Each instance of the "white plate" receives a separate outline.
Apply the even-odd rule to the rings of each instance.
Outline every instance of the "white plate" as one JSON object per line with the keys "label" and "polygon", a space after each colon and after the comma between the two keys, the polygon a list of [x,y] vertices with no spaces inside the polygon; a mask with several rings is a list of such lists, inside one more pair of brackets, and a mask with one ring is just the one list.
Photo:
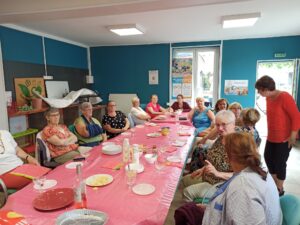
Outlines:
{"label": "white plate", "polygon": [[[130,170],[136,170],[138,174],[139,173],[140,173],[144,171],[144,166],[141,164],[131,163],[129,164]],[[128,170],[128,165],[125,167],[126,171]]]}
{"label": "white plate", "polygon": [[147,195],[151,194],[155,191],[155,187],[152,185],[151,184],[141,183],[142,184],[138,184],[133,187],[132,190],[135,194],[142,195]]}
{"label": "white plate", "polygon": [[160,137],[161,135],[161,133],[155,132],[153,133],[149,133],[145,136],[150,137]]}
{"label": "white plate", "polygon": [[153,119],[160,120],[165,120],[166,118],[166,116],[162,115],[161,116],[157,116],[157,117]]}
{"label": "white plate", "polygon": [[124,132],[122,133],[121,134],[121,135],[126,136],[130,136],[132,134],[129,132]]}
{"label": "white plate", "polygon": [[86,185],[94,187],[104,186],[111,183],[113,181],[113,177],[111,175],[107,174],[97,174],[93,175],[89,177],[85,180]]}
{"label": "white plate", "polygon": [[104,147],[103,145],[102,152],[104,154],[111,155],[115,155],[121,153],[122,151],[122,147],[119,145],[105,145]]}
{"label": "white plate", "polygon": [[136,128],[143,128],[145,126],[143,125],[136,125]]}
{"label": "white plate", "polygon": [[178,156],[174,155],[172,156],[168,156],[167,159],[169,162],[173,162],[178,163],[176,162],[181,162],[181,158]]}
{"label": "white plate", "polygon": [[82,167],[83,163],[81,162],[71,162],[67,164],[66,163],[65,168],[70,169],[76,169],[76,166],[80,164]]}
{"label": "white plate", "polygon": [[102,144],[103,146],[110,145],[115,145],[115,143],[113,142],[103,142]]}
{"label": "white plate", "polygon": [[148,122],[146,123],[145,124],[145,125],[150,126],[157,126],[157,124]]}
{"label": "white plate", "polygon": [[45,184],[42,186],[36,184],[34,185],[34,189],[39,190],[43,190],[48,189],[55,186],[57,183],[57,181],[55,180],[47,180],[43,183]]}
{"label": "white plate", "polygon": [[185,141],[181,141],[177,140],[171,144],[174,146],[179,147],[180,147],[184,146],[186,142]]}

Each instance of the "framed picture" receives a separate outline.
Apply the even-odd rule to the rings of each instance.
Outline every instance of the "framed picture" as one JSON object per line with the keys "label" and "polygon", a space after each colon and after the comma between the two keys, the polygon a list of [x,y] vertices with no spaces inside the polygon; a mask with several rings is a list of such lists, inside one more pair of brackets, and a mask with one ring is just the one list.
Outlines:
{"label": "framed picture", "polygon": [[158,70],[150,70],[149,73],[149,84],[152,85],[157,85],[158,83],[158,78],[159,80],[158,75]]}
{"label": "framed picture", "polygon": [[44,79],[39,77],[35,77],[33,78],[14,78],[16,97],[17,107],[21,107],[25,105],[31,105],[31,100],[36,97],[35,96],[33,92],[33,90],[34,90],[39,93],[43,96],[45,96],[45,88]]}

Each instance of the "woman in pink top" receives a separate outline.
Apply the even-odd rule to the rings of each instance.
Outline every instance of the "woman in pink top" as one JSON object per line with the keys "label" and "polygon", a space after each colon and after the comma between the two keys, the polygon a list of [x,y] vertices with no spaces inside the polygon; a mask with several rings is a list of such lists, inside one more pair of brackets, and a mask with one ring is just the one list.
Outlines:
{"label": "woman in pink top", "polygon": [[166,110],[167,109],[165,109],[158,104],[158,96],[154,94],[151,97],[151,102],[147,104],[146,108],[146,112],[150,115],[151,119],[159,115],[161,115],[165,114]]}
{"label": "woman in pink top", "polygon": [[280,195],[284,195],[283,185],[286,175],[286,163],[288,159],[290,150],[295,143],[298,130],[300,129],[300,114],[294,99],[289,93],[282,91],[276,90],[275,83],[271,77],[267,76],[263,76],[256,82],[255,87],[261,96],[266,97],[267,109],[267,113],[268,135],[264,155],[267,166],[275,181]]}

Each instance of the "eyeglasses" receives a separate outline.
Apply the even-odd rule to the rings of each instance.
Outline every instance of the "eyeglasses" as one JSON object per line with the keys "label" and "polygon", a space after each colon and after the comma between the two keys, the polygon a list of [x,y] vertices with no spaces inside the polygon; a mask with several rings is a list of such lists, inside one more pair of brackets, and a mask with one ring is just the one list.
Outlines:
{"label": "eyeglasses", "polygon": [[117,105],[113,104],[115,105],[107,105],[110,107],[115,107]]}
{"label": "eyeglasses", "polygon": [[56,114],[51,114],[48,116],[53,117],[60,116],[60,114],[58,113]]}
{"label": "eyeglasses", "polygon": [[223,127],[224,128],[228,125],[234,122],[232,121],[230,122],[218,124],[218,123],[215,124],[217,128]]}

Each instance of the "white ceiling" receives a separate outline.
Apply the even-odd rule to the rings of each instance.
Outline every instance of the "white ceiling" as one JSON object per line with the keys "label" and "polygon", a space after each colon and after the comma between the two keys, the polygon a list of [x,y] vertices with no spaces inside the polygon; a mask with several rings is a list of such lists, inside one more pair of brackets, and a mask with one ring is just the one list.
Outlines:
{"label": "white ceiling", "polygon": [[[50,0],[1,0],[0,15],[0,23],[17,25],[19,27],[52,35],[89,46],[126,45],[164,43],[218,40],[249,38],[281,36],[300,35],[300,0],[185,0]],[[222,29],[221,24],[221,16],[228,15],[245,14],[254,12],[260,12],[262,16],[255,26],[246,28]],[[142,26],[147,31],[144,35],[120,37],[108,31],[105,27],[109,25],[123,24],[136,23]]]}

